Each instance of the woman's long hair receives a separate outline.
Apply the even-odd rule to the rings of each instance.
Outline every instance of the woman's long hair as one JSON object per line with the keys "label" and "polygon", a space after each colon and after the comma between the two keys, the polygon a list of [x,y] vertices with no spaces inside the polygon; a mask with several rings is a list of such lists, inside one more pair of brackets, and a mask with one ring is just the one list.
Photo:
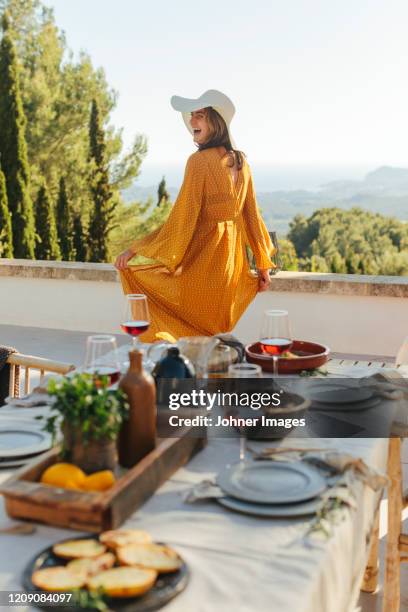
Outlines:
{"label": "woman's long hair", "polygon": [[209,140],[205,143],[198,146],[198,150],[202,150],[214,147],[219,147],[221,146],[225,148],[230,158],[232,163],[227,165],[233,166],[236,164],[238,170],[241,170],[243,165],[243,160],[244,154],[240,151],[233,149],[230,139],[226,123],[220,114],[216,110],[211,107],[205,107],[206,115],[210,130],[211,135]]}

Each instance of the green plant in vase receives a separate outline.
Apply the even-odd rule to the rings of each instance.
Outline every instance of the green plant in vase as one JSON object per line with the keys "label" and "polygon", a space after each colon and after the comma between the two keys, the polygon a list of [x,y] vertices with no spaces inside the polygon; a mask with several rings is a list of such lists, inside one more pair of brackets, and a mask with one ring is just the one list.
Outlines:
{"label": "green plant in vase", "polygon": [[50,380],[48,387],[48,393],[56,399],[51,408],[51,414],[46,420],[44,429],[52,434],[54,440],[60,430],[63,438],[62,447],[63,458],[80,467],[88,473],[106,469],[113,470],[117,464],[116,441],[122,422],[127,415],[129,408],[126,397],[121,390],[115,390],[109,389],[110,381],[108,376],[84,374],[76,374],[67,378]]}

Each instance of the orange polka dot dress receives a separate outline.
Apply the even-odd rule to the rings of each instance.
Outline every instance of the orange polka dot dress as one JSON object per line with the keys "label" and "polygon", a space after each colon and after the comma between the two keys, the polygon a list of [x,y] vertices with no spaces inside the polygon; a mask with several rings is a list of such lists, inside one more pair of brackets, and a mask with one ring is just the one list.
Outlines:
{"label": "orange polka dot dress", "polygon": [[234,180],[227,164],[227,156],[222,156],[216,147],[193,153],[187,162],[183,184],[166,222],[157,230],[130,245],[137,254],[155,261],[151,264],[132,266],[120,273],[124,293],[143,293],[147,295],[151,319],[150,329],[140,337],[145,342],[154,341],[156,332],[167,331],[177,338],[182,336],[201,335],[207,336],[230,331],[235,325],[257,293],[258,281],[250,269],[245,246],[250,245],[258,269],[272,268],[271,256],[274,251],[267,229],[258,210],[250,169],[246,161]]}

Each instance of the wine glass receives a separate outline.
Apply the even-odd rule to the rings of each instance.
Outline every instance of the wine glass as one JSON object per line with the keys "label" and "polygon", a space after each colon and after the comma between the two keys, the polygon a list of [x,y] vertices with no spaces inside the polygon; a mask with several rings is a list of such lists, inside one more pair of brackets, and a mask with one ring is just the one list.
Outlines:
{"label": "wine glass", "polygon": [[280,355],[291,348],[293,342],[291,338],[291,333],[289,321],[288,312],[284,310],[265,310],[261,327],[260,342],[263,353],[272,356],[273,362],[273,371],[274,375],[278,375],[278,360]]}
{"label": "wine glass", "polygon": [[147,331],[150,325],[150,317],[148,308],[147,297],[143,294],[127,294],[121,325],[121,329],[132,338],[133,349],[141,349],[141,344],[139,335]]}
{"label": "wine glass", "polygon": [[401,376],[408,375],[408,337],[406,337],[401,346],[396,357],[395,366],[399,368],[399,371],[403,374]]}
{"label": "wine glass", "polygon": [[114,384],[120,379],[120,365],[118,357],[116,340],[114,336],[108,335],[93,335],[87,337],[86,354],[83,372],[94,375],[95,379],[102,375],[108,377],[110,386]]}
{"label": "wine glass", "polygon": [[[231,364],[228,368],[228,373],[229,377],[234,378],[253,378],[262,377],[262,370],[259,365],[247,363],[243,362],[244,363]],[[245,427],[239,427],[240,441],[239,456],[239,460],[242,466],[245,461],[246,451],[246,444]]]}

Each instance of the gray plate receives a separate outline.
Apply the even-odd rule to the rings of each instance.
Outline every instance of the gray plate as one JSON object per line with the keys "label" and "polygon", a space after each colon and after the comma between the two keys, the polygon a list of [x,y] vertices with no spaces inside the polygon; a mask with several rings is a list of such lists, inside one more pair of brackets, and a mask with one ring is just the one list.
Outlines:
{"label": "gray plate", "polygon": [[237,499],[230,497],[223,497],[216,500],[223,506],[229,509],[245,514],[262,517],[297,517],[307,515],[315,514],[323,503],[321,499],[317,497],[306,501],[294,504],[277,504],[273,505],[261,504],[256,504]]}
{"label": "gray plate", "polygon": [[357,411],[361,411],[369,409],[378,405],[381,401],[381,397],[373,397],[365,401],[355,403],[347,404],[328,404],[321,402],[313,401],[312,408],[319,410],[331,412],[334,411],[350,412]]}
{"label": "gray plate", "polygon": [[51,446],[51,437],[49,433],[41,431],[38,427],[27,425],[21,420],[20,422],[16,421],[15,425],[9,424],[0,424],[0,458],[6,458],[21,457],[38,453],[48,450]]}
{"label": "gray plate", "polygon": [[317,401],[321,403],[334,404],[343,404],[356,403],[370,400],[373,396],[373,391],[369,389],[359,388],[347,388],[342,389],[336,389],[328,390],[330,389],[315,390],[310,396],[311,401]]}
{"label": "gray plate", "polygon": [[217,475],[217,483],[224,492],[235,498],[250,502],[269,504],[283,504],[300,502],[315,497],[327,488],[327,481],[315,469],[301,462],[266,462],[253,462],[228,466]]}

